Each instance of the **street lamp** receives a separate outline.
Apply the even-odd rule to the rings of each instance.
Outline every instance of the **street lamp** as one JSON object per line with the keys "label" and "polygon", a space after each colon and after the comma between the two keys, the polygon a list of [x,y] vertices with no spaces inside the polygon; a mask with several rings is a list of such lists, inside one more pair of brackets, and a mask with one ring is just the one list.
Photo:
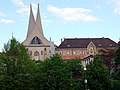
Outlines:
{"label": "street lamp", "polygon": [[87,84],[86,73],[87,68],[85,66],[84,69],[84,80],[85,86],[85,90],[87,90]]}

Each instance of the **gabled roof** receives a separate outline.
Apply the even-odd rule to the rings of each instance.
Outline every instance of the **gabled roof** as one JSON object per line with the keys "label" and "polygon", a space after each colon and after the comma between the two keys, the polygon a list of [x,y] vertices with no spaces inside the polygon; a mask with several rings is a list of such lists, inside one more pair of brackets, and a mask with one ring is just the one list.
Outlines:
{"label": "gabled roof", "polygon": [[112,40],[108,38],[68,38],[64,39],[64,41],[57,47],[60,48],[87,48],[88,45],[91,41],[96,47],[97,48],[104,48],[113,47],[117,47],[118,46],[117,43]]}
{"label": "gabled roof", "polygon": [[[44,36],[42,28],[42,24],[41,20],[40,15],[39,2],[38,4],[37,15],[36,20],[37,21],[35,21],[32,9],[32,5],[30,3],[30,13],[29,20],[28,31],[26,39],[23,43],[25,46],[39,46],[37,45],[42,46],[46,45],[46,46],[50,45],[50,43]],[[39,40],[41,43],[37,44],[33,43],[35,44],[31,43],[33,39],[34,42],[36,38],[38,42]]]}

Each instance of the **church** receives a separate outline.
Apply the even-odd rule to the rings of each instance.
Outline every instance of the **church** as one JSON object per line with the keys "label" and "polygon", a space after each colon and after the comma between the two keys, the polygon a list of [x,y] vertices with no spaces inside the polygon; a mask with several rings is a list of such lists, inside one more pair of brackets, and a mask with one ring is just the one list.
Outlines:
{"label": "church", "polygon": [[32,9],[32,5],[30,3],[30,10],[29,21],[28,30],[26,38],[23,42],[23,45],[28,49],[30,56],[31,54],[32,59],[37,60],[42,60],[42,61],[54,54],[56,53],[60,54],[63,60],[76,59],[76,58],[83,59],[87,57],[85,56],[92,55],[96,55],[100,49],[105,49],[109,48],[112,49],[116,49],[118,46],[118,44],[112,40],[108,38],[77,38],[64,38],[63,42],[61,39],[61,44],[58,46],[55,45],[51,40],[47,40],[45,37],[43,32],[41,19],[40,15],[40,11],[39,2],[38,4],[37,15],[36,20],[35,20]]}
{"label": "church", "polygon": [[44,35],[42,28],[41,17],[40,17],[39,2],[38,5],[37,14],[36,21],[33,14],[32,6],[30,3],[30,9],[29,22],[27,36],[25,40],[23,41],[23,45],[26,45],[24,46],[28,49],[30,56],[31,54],[32,59],[37,60],[46,60],[44,59],[51,57],[49,56],[53,55],[55,50],[53,42],[50,40],[50,41],[45,38]]}

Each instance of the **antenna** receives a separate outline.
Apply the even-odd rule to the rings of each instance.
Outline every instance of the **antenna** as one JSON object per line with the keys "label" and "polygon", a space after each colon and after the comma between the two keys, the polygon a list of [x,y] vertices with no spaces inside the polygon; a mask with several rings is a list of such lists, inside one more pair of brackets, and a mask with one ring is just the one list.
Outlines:
{"label": "antenna", "polygon": [[51,38],[50,36],[50,40],[51,42]]}

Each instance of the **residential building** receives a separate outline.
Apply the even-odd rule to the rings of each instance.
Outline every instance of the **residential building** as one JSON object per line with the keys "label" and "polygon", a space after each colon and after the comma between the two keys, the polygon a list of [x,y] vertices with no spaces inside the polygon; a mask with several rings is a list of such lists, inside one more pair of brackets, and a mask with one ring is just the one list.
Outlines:
{"label": "residential building", "polygon": [[108,48],[113,49],[117,48],[118,44],[112,40],[108,38],[104,38],[104,37],[102,38],[65,38],[64,41],[62,41],[60,45],[56,48],[56,53],[60,54],[62,56],[63,60],[73,59],[80,58],[78,59],[83,59],[87,56],[91,55],[95,56],[94,55],[98,54],[99,50],[102,49],[106,49]]}

